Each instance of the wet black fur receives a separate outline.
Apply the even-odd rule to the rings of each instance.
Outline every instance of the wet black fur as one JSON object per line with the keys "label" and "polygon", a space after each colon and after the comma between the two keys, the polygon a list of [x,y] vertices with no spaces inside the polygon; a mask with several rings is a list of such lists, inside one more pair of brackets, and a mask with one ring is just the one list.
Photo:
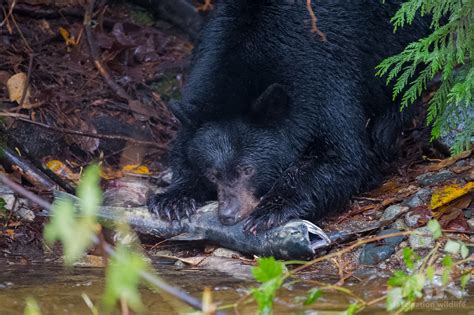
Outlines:
{"label": "wet black fur", "polygon": [[[251,164],[258,170],[254,180],[255,191],[262,199],[254,213],[247,221],[246,228],[253,233],[296,218],[317,219],[345,205],[351,196],[379,182],[381,164],[394,156],[393,145],[402,130],[406,116],[399,112],[397,103],[392,102],[390,87],[385,86],[384,80],[375,77],[375,67],[383,58],[399,52],[410,42],[424,35],[428,27],[417,19],[413,27],[394,34],[390,20],[401,1],[357,0],[313,0],[313,7],[319,22],[318,26],[327,38],[325,42],[316,34],[310,32],[309,17],[304,1],[225,0],[217,2],[213,13],[202,34],[194,56],[194,64],[183,92],[183,100],[172,105],[172,110],[183,124],[170,155],[170,161],[174,175],[172,184],[165,194],[152,197],[149,202],[150,211],[172,219],[178,219],[205,201],[216,197],[215,189],[205,176],[207,167],[220,167],[230,177],[237,164]],[[287,95],[288,101],[275,109],[269,104],[264,104],[263,109],[252,109],[259,96],[272,84],[279,84]]]}

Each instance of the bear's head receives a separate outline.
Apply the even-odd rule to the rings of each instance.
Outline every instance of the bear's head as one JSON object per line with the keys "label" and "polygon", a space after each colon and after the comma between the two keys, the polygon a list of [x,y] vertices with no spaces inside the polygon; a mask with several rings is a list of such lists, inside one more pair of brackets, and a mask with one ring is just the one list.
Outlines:
{"label": "bear's head", "polygon": [[[216,190],[219,204],[218,212],[221,223],[229,225],[235,224],[250,215],[258,203],[261,197],[269,191],[274,183],[294,159],[294,150],[291,143],[283,134],[281,125],[288,116],[289,104],[289,98],[284,87],[278,84],[274,84],[269,86],[251,106],[247,112],[237,117],[229,117],[204,123],[197,127],[186,151],[188,160]],[[184,118],[177,115],[184,124],[188,123],[193,118]]]}

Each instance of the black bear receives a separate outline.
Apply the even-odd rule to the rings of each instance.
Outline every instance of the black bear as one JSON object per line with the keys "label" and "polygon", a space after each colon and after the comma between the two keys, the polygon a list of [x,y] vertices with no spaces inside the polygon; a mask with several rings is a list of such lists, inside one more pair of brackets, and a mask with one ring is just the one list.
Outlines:
{"label": "black bear", "polygon": [[424,35],[428,27],[418,19],[409,30],[394,33],[390,20],[402,1],[360,0],[314,0],[312,7],[318,18],[319,28],[325,35],[326,39],[311,31],[306,1],[222,0],[215,2],[215,9],[203,30],[194,53],[193,66],[183,92],[182,100],[170,104],[171,109],[182,125],[169,156],[173,174],[172,184],[164,194],[151,196],[148,202],[150,211],[167,220],[180,220],[191,215],[198,206],[217,197],[221,222],[230,225],[245,219],[246,232],[256,233],[295,218],[315,220],[347,203],[351,196],[378,182],[381,176],[381,165],[393,156],[393,145],[402,131],[406,115],[400,112],[383,80],[375,77],[375,67],[383,58],[400,52],[409,43]]}

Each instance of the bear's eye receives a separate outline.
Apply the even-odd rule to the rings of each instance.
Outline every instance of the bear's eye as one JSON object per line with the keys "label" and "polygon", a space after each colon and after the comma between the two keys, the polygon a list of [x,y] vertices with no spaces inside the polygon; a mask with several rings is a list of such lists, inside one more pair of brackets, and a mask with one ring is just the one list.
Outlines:
{"label": "bear's eye", "polygon": [[208,180],[214,183],[217,181],[217,174],[214,172],[208,172],[206,178],[207,176]]}
{"label": "bear's eye", "polygon": [[242,174],[246,176],[251,176],[254,172],[254,168],[250,166],[246,166],[242,168]]}

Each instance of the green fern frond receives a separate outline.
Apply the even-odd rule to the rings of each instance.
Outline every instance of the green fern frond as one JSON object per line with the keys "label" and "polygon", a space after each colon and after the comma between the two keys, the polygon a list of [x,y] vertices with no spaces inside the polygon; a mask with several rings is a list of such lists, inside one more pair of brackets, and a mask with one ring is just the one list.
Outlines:
{"label": "green fern frond", "polygon": [[[474,1],[456,0],[406,0],[391,19],[395,31],[406,25],[412,24],[417,14],[431,16],[432,33],[421,39],[408,45],[400,54],[386,58],[376,68],[378,76],[386,76],[387,84],[394,82],[393,93],[394,99],[400,97],[402,109],[416,101],[427,87],[428,82],[439,74],[442,80],[438,90],[434,94],[430,100],[427,116],[427,122],[432,128],[432,140],[451,130],[460,129],[451,149],[455,152],[470,147],[474,132],[474,5]],[[457,128],[463,124],[463,128]]]}

